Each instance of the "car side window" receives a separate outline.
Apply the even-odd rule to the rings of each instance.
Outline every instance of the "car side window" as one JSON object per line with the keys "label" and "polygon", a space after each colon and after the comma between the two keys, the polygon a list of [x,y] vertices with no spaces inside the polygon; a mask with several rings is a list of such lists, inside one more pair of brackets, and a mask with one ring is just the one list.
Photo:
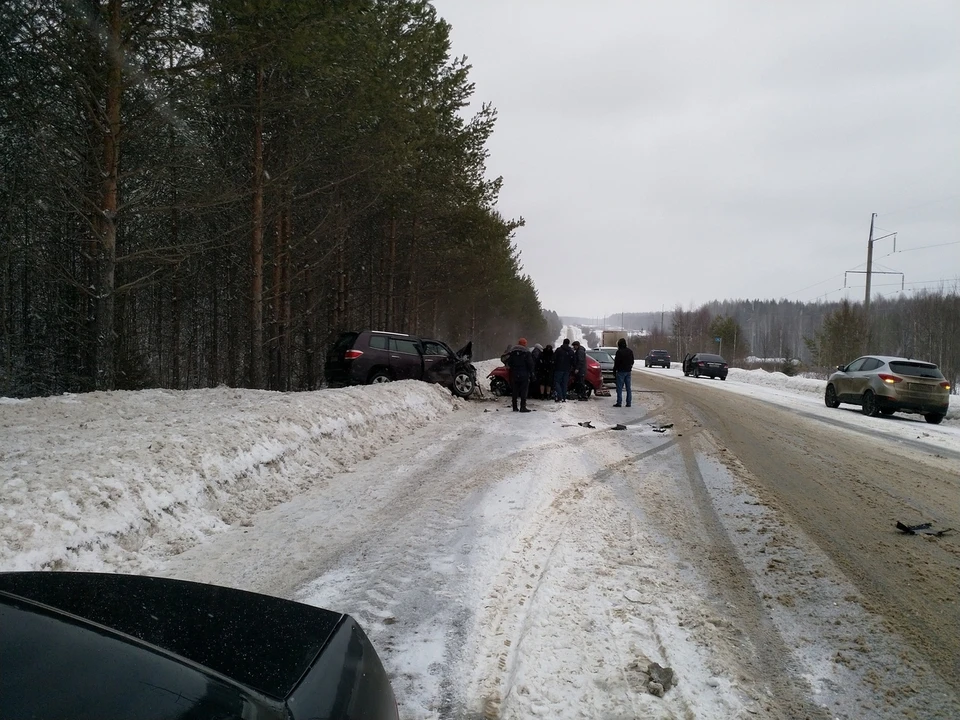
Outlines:
{"label": "car side window", "polygon": [[391,338],[391,350],[401,353],[408,354],[418,355],[419,351],[415,342],[410,340],[395,338]]}
{"label": "car side window", "polygon": [[388,344],[388,338],[384,336],[376,335],[372,335],[369,340],[369,346],[374,349],[387,350]]}
{"label": "car side window", "polygon": [[867,358],[864,363],[860,369],[862,371],[871,371],[876,369],[880,367],[883,363],[879,360],[875,358]]}
{"label": "car side window", "polygon": [[431,342],[424,342],[424,354],[428,355],[443,356],[447,356],[448,354],[445,348],[437,343]]}
{"label": "car side window", "polygon": [[845,369],[845,372],[855,372],[860,371],[867,358],[860,358],[849,364]]}

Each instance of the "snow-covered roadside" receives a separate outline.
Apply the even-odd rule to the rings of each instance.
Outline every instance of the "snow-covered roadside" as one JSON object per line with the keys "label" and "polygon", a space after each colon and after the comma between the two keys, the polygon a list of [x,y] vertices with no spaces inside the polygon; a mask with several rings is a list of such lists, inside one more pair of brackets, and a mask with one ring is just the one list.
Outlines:
{"label": "snow-covered roadside", "polygon": [[[160,558],[183,550],[317,484],[360,459],[371,456],[410,431],[456,411],[464,403],[441,387],[410,381],[377,388],[360,387],[305,393],[283,393],[223,388],[179,392],[162,390],[84,394],[26,400],[0,399],[0,568],[9,570],[50,569],[150,571]],[[701,381],[710,387],[793,404],[861,424],[867,418],[822,407],[823,381],[774,373],[733,369],[726,383]],[[960,402],[952,395],[950,411],[942,426],[870,418],[885,430],[915,437],[918,427],[952,447],[960,447]],[[479,383],[489,397],[487,374],[500,363],[499,359],[476,362]],[[683,379],[679,368],[647,370]]]}
{"label": "snow-covered roadside", "polygon": [[[823,398],[826,385],[825,380],[800,376],[788,376],[780,372],[769,372],[763,369],[747,370],[736,368],[730,368],[726,383],[716,382],[717,386],[731,391],[758,396],[774,397],[791,396],[801,401],[811,401],[823,407]],[[642,360],[637,360],[634,365],[635,370],[665,375],[676,378],[684,378],[679,362],[674,362],[670,369],[658,368],[645,369]],[[949,395],[949,409],[944,421],[960,421],[960,395]],[[761,392],[751,393],[749,386]],[[770,392],[763,393],[764,388]]]}
{"label": "snow-covered roadside", "polygon": [[[582,420],[613,421],[605,401],[561,404],[535,402],[533,415],[512,414],[503,399],[463,403],[441,388],[409,380],[382,386],[287,394],[221,389],[184,392],[100,393],[0,403],[0,570],[57,568],[165,574],[290,597],[352,613],[369,633],[389,670],[405,719],[463,716],[451,702],[482,703],[488,717],[684,717],[765,716],[767,677],[744,671],[740,632],[713,605],[710,586],[679,554],[694,519],[678,445],[637,421],[620,433],[578,426]],[[836,638],[819,636],[787,610],[773,620],[811,659],[803,662],[821,686],[847,678],[814,665]],[[646,667],[651,660],[680,669],[680,684],[660,699],[646,692]],[[817,396],[731,381],[701,383],[720,392],[736,388],[814,403]],[[733,523],[749,507],[722,469],[702,466],[711,485],[731,487]],[[865,622],[847,599],[843,609],[858,634]],[[657,417],[652,394],[636,410]],[[478,363],[480,382],[497,363],[492,360]],[[857,686],[861,703],[871,700],[871,686]],[[853,420],[898,424],[848,413]],[[840,582],[830,597],[851,595]]]}
{"label": "snow-covered roadside", "polygon": [[463,402],[437,386],[411,381],[379,387],[360,387],[304,393],[283,393],[222,388],[179,392],[162,390],[84,394],[22,400],[0,399],[0,570],[58,569],[63,570],[149,572],[161,558],[183,550],[307,489],[321,484],[348,465],[376,453],[412,429],[453,413]]}

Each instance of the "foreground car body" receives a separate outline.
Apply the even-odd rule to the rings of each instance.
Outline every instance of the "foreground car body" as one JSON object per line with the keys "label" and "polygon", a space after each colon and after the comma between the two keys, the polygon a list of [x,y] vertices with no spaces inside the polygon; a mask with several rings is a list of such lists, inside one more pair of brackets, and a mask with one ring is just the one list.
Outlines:
{"label": "foreground car body", "polygon": [[863,356],[844,366],[840,366],[828,379],[824,399],[828,407],[835,408],[844,403],[860,405],[863,413],[868,416],[885,415],[901,412],[922,414],[928,423],[937,424],[942,421],[948,410],[950,386],[936,364],[901,357],[881,356]]}
{"label": "foreground car body", "polygon": [[602,379],[605,384],[615,384],[614,357],[610,355],[607,351],[597,349],[595,350],[587,350],[587,355],[597,361],[600,367]]}
{"label": "foreground car body", "polygon": [[476,384],[476,371],[471,362],[472,342],[455,352],[442,341],[422,338],[407,334],[368,330],[359,332],[352,331],[342,333],[328,351],[325,364],[325,376],[329,387],[388,382],[395,380],[414,379],[443,385],[460,397],[466,398],[474,391]]}
{"label": "foreground car body", "polygon": [[726,380],[728,372],[728,364],[721,356],[710,353],[696,353],[694,354],[686,354],[682,362],[682,368],[684,376],[692,375],[697,378],[704,376]]}
{"label": "foreground car body", "polygon": [[88,573],[29,572],[0,574],[0,718],[20,718],[231,719],[371,718],[395,720],[398,716],[393,691],[374,648],[351,616],[282,599],[210,585],[153,577]]}
{"label": "foreground car body", "polygon": [[[600,364],[588,354],[586,359],[587,365],[586,381],[588,386],[587,398],[591,392],[599,396],[610,396],[610,391],[604,386]],[[491,380],[490,387],[492,394],[499,396],[505,396],[512,395],[510,379],[510,370],[504,364],[495,368],[487,377]],[[574,384],[572,372],[568,388],[572,391]]]}

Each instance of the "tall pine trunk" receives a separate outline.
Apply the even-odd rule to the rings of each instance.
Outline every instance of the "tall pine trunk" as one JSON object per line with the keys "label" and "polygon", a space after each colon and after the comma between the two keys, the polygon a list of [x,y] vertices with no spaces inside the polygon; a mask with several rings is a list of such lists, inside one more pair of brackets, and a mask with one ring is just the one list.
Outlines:
{"label": "tall pine trunk", "polygon": [[258,64],[256,71],[253,141],[251,245],[250,354],[249,379],[251,387],[260,389],[263,385],[263,234],[264,176],[263,143],[263,111],[264,71]]}
{"label": "tall pine trunk", "polygon": [[122,81],[121,0],[109,0],[107,32],[107,76],[105,106],[105,126],[103,136],[103,178],[101,186],[101,205],[96,216],[98,237],[96,311],[95,387],[100,390],[112,390],[115,385],[115,333],[114,326],[117,219],[119,187],[118,176]]}
{"label": "tall pine trunk", "polygon": [[395,284],[396,266],[397,222],[395,214],[392,214],[389,222],[387,281],[385,322],[384,330],[394,330],[393,326],[396,322],[395,311]]}

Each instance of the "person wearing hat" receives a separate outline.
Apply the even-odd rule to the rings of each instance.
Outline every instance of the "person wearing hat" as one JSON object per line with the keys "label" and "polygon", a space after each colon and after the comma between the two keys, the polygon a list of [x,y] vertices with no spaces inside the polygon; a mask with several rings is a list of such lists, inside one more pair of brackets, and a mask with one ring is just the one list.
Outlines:
{"label": "person wearing hat", "polygon": [[526,406],[529,390],[529,385],[535,369],[535,362],[531,351],[527,346],[527,339],[520,337],[516,345],[508,349],[504,359],[505,363],[510,369],[510,381],[512,392],[512,409],[516,412],[531,412]]}

